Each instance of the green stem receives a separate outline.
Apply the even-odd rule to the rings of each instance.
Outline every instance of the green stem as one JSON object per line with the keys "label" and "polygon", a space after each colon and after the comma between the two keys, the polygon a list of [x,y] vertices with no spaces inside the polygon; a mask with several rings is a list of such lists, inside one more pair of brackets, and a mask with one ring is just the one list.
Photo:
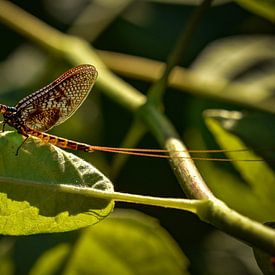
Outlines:
{"label": "green stem", "polygon": [[[7,1],[0,1],[0,18],[10,26],[31,39],[62,56],[74,64],[80,64],[87,63],[94,64],[99,72],[99,77],[97,83],[102,89],[104,93],[110,96],[113,100],[118,102],[126,108],[132,111],[136,111],[140,109],[144,120],[151,128],[155,135],[161,137],[162,141],[157,137],[162,145],[167,145],[165,139],[178,136],[171,123],[154,108],[149,104],[145,104],[147,98],[131,86],[114,75],[108,70],[97,56],[89,44],[82,40],[74,37],[66,35],[54,29]],[[187,194],[194,198],[201,199],[208,198],[213,196],[206,186],[201,177],[201,181],[197,184],[195,189],[191,191],[194,186],[195,179],[198,177],[199,173],[193,163],[190,159],[181,163],[184,165],[176,167],[179,162],[173,161],[173,169],[177,172],[177,176],[184,190],[188,191]],[[183,167],[186,163],[188,168],[192,167],[192,171],[197,171],[194,175],[194,179],[189,182],[193,175],[189,173],[187,177],[185,175],[187,168],[180,171]],[[165,132],[169,129],[169,135]],[[203,194],[206,190],[207,194]]]}
{"label": "green stem", "polygon": [[73,193],[84,194],[82,195],[87,196],[101,198],[114,200],[118,202],[123,202],[148,205],[163,207],[168,208],[178,209],[188,211],[193,213],[197,213],[197,208],[206,202],[201,200],[179,199],[171,198],[166,198],[147,196],[138,195],[125,193],[115,192],[109,192],[99,191],[94,189],[88,188],[80,190],[77,186],[74,191],[74,187],[72,188],[68,185],[60,185],[61,191]]}
{"label": "green stem", "polygon": [[169,155],[171,156],[170,162],[172,169],[176,175],[181,186],[185,193],[189,198],[202,199],[212,199],[215,197],[213,195],[206,185],[189,154],[187,149],[178,137],[176,131],[172,125],[169,121],[164,115],[157,111],[155,107],[147,104],[142,108],[140,110],[140,116],[142,116],[143,121],[145,121],[149,128],[157,139],[159,143],[170,151]]}
{"label": "green stem", "polygon": [[261,249],[268,252],[273,256],[275,253],[275,230],[246,218],[228,207],[222,202],[216,199],[208,200],[193,200],[185,199],[165,198],[145,196],[109,191],[104,191],[89,187],[78,186],[66,184],[45,184],[33,181],[10,178],[0,177],[0,184],[17,185],[23,185],[35,189],[35,188],[51,190],[51,192],[61,192],[86,196],[92,198],[90,199],[97,198],[108,200],[113,200],[119,202],[124,202],[149,205],[157,206],[188,211],[197,214],[202,220],[212,224],[226,232],[247,242],[251,245],[256,246]]}
{"label": "green stem", "polygon": [[[96,84],[101,87],[103,91],[113,99],[132,111],[136,111],[141,108],[148,111],[142,112],[144,121],[151,121],[151,117],[154,118],[154,122],[151,126],[149,122],[150,130],[155,128],[154,124],[159,125],[161,131],[157,133],[164,140],[168,137],[174,137],[178,135],[173,128],[172,124],[161,115],[153,108],[150,108],[149,104],[145,104],[147,98],[131,86],[114,75],[106,69],[104,65],[89,45],[89,44],[84,41],[74,37],[62,34],[44,23],[25,12],[11,3],[6,1],[0,1],[0,18],[10,26],[39,43],[55,51],[62,56],[69,60],[74,64],[89,63],[94,64],[99,72],[99,78]],[[191,179],[190,175],[186,178],[184,174],[186,170],[185,168],[182,172],[177,174],[182,185],[191,185],[184,190],[191,190],[194,181],[190,182],[185,182],[186,179]],[[209,194],[202,195],[206,188],[199,190],[200,184],[198,184],[196,189],[192,193],[192,198],[207,198],[211,196],[209,190]],[[188,167],[192,166],[194,172],[196,168],[190,159]],[[172,129],[168,135],[165,134],[166,129]],[[174,170],[179,171],[180,167],[178,167]],[[48,36],[54,36],[49,40]],[[161,143],[165,146],[165,141]]]}
{"label": "green stem", "polygon": [[[158,139],[163,144],[169,149],[176,150],[180,150],[185,149],[181,141],[177,139],[177,135],[171,123],[152,106],[145,104],[147,98],[134,88],[117,77],[107,70],[88,43],[82,40],[64,34],[50,27],[7,1],[0,0],[0,19],[8,25],[32,40],[37,43],[63,57],[74,64],[89,63],[94,64],[97,68],[99,72],[99,79],[97,83],[102,88],[104,92],[114,100],[133,112],[138,110],[141,106],[146,105],[140,110],[140,114]],[[202,219],[218,227],[234,236],[238,237],[271,253],[275,254],[275,246],[274,242],[275,238],[274,231],[248,219],[233,211],[225,206],[214,197],[205,184],[196,168],[191,160],[179,159],[177,154],[175,159],[172,158],[172,166],[176,173],[183,188],[190,197],[199,199],[203,201],[194,201],[194,206],[191,207],[188,200],[179,200],[182,205],[182,209],[190,207],[189,211],[194,212],[194,208]],[[144,199],[136,195],[125,195],[118,193],[116,199],[138,203],[144,202]],[[159,205],[167,207],[168,199],[157,199],[148,197],[145,204]],[[178,201],[171,202],[170,207],[177,208]],[[83,191],[76,188],[74,192],[83,192],[82,195],[87,195],[87,190]],[[115,199],[113,193],[109,191],[109,198]],[[69,186],[60,185],[63,191]],[[39,184],[40,189],[44,185]]]}
{"label": "green stem", "polygon": [[[190,157],[183,143],[178,138],[178,134],[172,125],[165,116],[162,116],[160,112],[158,112],[154,106],[158,107],[158,104],[152,104],[151,101],[160,101],[168,83],[168,79],[172,70],[180,61],[183,57],[199,24],[210,6],[213,0],[203,0],[201,4],[195,10],[188,21],[185,29],[181,34],[179,39],[174,49],[168,58],[166,67],[162,75],[149,90],[148,95],[148,102],[142,107],[140,112],[142,117],[161,144],[171,151],[170,155],[171,157],[171,165],[177,176],[182,188],[189,197],[199,199],[213,198],[213,195],[204,182],[201,176]],[[174,151],[186,151],[181,153]]]}
{"label": "green stem", "polygon": [[103,191],[95,188],[89,187],[79,186],[67,184],[45,184],[34,181],[2,177],[0,177],[0,183],[4,184],[13,185],[23,185],[27,187],[51,190],[53,192],[61,192],[79,195],[80,194],[87,197],[94,198],[99,198],[109,200],[113,200],[119,202],[124,202],[149,205],[183,210],[188,211],[193,213],[197,213],[197,209],[207,202],[200,200],[181,199],[171,198],[166,198],[147,196],[116,192],[110,191]]}
{"label": "green stem", "polygon": [[[195,32],[207,9],[210,7],[212,0],[204,0],[202,2],[191,16],[187,23],[186,27],[180,36],[178,42],[175,47],[172,51],[168,58],[166,67],[162,75],[150,88],[147,94],[147,101],[151,101],[149,103],[158,106],[162,99],[163,94],[167,86],[169,76],[174,67],[180,62],[190,44],[191,39]],[[134,147],[144,134],[146,132],[144,127],[139,121],[135,120],[130,129],[127,135],[124,140],[125,147]],[[117,155],[114,163],[115,167],[113,165],[113,171],[112,175],[115,175],[119,170],[128,157]]]}
{"label": "green stem", "polygon": [[242,215],[231,209],[227,206],[221,201],[217,200],[212,200],[214,201],[210,201],[207,207],[204,205],[198,209],[198,214],[201,219],[206,222],[210,222],[212,224],[216,227],[248,243],[253,247],[257,247],[267,252],[271,255],[275,255],[275,230],[263,225],[248,218]]}

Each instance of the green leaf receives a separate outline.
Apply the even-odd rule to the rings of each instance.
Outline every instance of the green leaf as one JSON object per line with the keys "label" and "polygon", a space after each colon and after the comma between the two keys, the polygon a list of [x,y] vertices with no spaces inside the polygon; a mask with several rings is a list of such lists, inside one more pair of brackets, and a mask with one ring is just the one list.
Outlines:
{"label": "green leaf", "polygon": [[267,19],[273,22],[275,22],[275,1],[273,0],[235,0],[238,4],[250,11],[258,15],[262,16]]}
{"label": "green leaf", "polygon": [[43,274],[47,275],[54,274],[58,274],[58,271],[60,271],[60,267],[69,255],[71,248],[70,244],[66,243],[60,243],[62,244],[58,244],[54,247],[45,252],[37,261],[33,267],[30,273],[30,275],[37,275],[35,274],[43,275]]}
{"label": "green leaf", "polygon": [[[241,139],[245,143],[247,147],[253,148],[257,154],[264,158],[271,165],[269,165],[274,171],[275,150],[274,152],[275,144],[275,130],[274,125],[275,115],[271,114],[267,114],[254,112],[243,112],[245,113],[238,112],[218,111],[219,116],[218,119],[221,126],[228,132],[233,134]],[[216,111],[210,113],[215,115]]]}
{"label": "green leaf", "polygon": [[[268,220],[272,217],[274,217],[274,205],[266,205],[265,201],[259,199],[258,195],[252,192],[251,188],[245,181],[231,166],[233,164],[226,162],[204,161],[198,161],[195,163],[207,184],[216,197],[225,202],[230,208],[235,209],[239,212],[255,220],[263,222]],[[193,130],[188,136],[188,144],[191,148],[210,149],[205,144],[201,132],[197,130]],[[210,154],[200,154],[201,157],[212,157],[219,156]],[[219,157],[225,157],[224,155]],[[214,136],[215,132],[213,132]]]}
{"label": "green leaf", "polygon": [[[140,274],[144,275],[163,274],[171,274],[175,275],[180,274],[189,274],[186,270],[188,263],[184,255],[175,242],[165,230],[154,219],[144,215],[135,211],[116,211],[116,215],[111,215],[110,217],[94,227],[90,227],[82,232],[77,241],[70,248],[65,244],[60,244],[44,253],[38,260],[33,267],[31,274],[54,274],[48,271],[51,264],[51,269],[57,271],[58,267],[63,269],[61,274],[122,274]],[[61,260],[57,266],[53,267],[54,263],[58,263],[57,259]]]}
{"label": "green leaf", "polygon": [[[275,174],[271,167],[264,161],[235,161],[231,163],[239,172],[245,182],[244,186],[239,179],[240,187],[232,190],[232,199],[235,200],[234,196],[238,196],[242,208],[247,207],[246,214],[261,221],[267,221],[273,218],[275,214],[275,206],[274,202],[275,194],[274,184],[275,180]],[[221,148],[229,150],[236,149],[248,149],[247,144],[247,140],[245,142],[240,133],[248,131],[248,125],[245,127],[244,118],[246,116],[239,112],[220,110],[210,110],[205,113],[207,126],[213,134]],[[242,152],[227,152],[226,156],[231,159],[240,160],[260,159],[260,156],[251,151],[246,151]],[[259,124],[259,121],[252,121],[250,123],[250,128],[260,133],[264,131],[264,126]],[[247,132],[247,139],[250,136],[250,141],[258,139],[259,144],[260,142],[259,137],[252,136],[254,134]],[[252,195],[248,196],[244,196],[239,190],[245,189]],[[267,143],[262,143],[261,146],[256,146],[257,149],[265,147]],[[220,188],[223,189],[226,182],[222,181],[222,186],[219,180]],[[258,215],[254,216],[260,210],[263,216],[259,217]],[[237,134],[237,129],[239,129],[239,134]],[[269,131],[267,127],[265,131]],[[241,125],[242,123],[242,127],[237,127]],[[225,178],[219,177],[223,180]],[[254,206],[252,203],[254,200]]]}
{"label": "green leaf", "polygon": [[55,185],[60,184],[65,184],[85,186],[107,191],[113,191],[112,183],[101,173],[91,165],[72,154],[64,151],[50,144],[44,144],[39,140],[34,138],[30,138],[19,151],[19,156],[15,156],[16,149],[19,147],[23,140],[22,136],[14,132],[5,132],[0,135],[0,152],[1,150],[0,162],[0,233],[11,235],[33,234],[45,232],[62,232],[76,229],[96,223],[108,215],[113,207],[113,202],[108,200],[91,198],[76,194],[71,194],[63,192],[57,188],[51,188]]}

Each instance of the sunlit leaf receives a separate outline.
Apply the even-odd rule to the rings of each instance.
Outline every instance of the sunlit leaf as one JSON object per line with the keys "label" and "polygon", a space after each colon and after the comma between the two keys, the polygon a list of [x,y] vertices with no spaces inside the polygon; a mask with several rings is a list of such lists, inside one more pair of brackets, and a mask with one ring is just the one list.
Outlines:
{"label": "sunlit leaf", "polygon": [[[253,217],[253,205],[250,204],[248,199],[254,197],[254,207],[258,209],[262,209],[262,217],[261,221],[265,221],[271,219],[275,214],[275,207],[274,203],[275,193],[274,185],[275,179],[275,175],[271,167],[265,161],[233,161],[232,164],[237,169],[247,185],[246,187],[240,185],[240,190],[249,187],[248,191],[252,194],[247,197],[242,197],[243,194],[238,193],[238,189],[232,191],[232,198],[234,201],[234,196],[240,196],[243,206],[247,206],[250,205],[251,207],[248,211],[252,211],[249,215]],[[247,142],[242,140],[241,135],[237,135],[233,130],[238,128],[237,124],[241,123],[243,117],[242,113],[222,110],[213,110],[205,112],[207,126],[213,134],[216,140],[221,147],[221,148],[229,150],[236,149],[248,149]],[[242,152],[227,152],[226,156],[231,159],[240,160],[260,159],[261,157],[252,151],[246,151]],[[219,181],[220,185],[220,189],[224,189],[223,185],[226,184],[221,176]],[[255,122],[251,121],[250,122],[255,128]],[[251,140],[256,139],[251,134]],[[265,148],[265,143],[261,145]],[[245,131],[245,126],[242,131]]]}
{"label": "sunlit leaf", "polygon": [[[234,171],[231,167],[232,163],[225,162],[205,161],[197,161],[196,165],[212,192],[220,199],[225,202],[228,206],[249,217],[262,222],[269,220],[275,215],[273,203],[268,205],[264,200],[260,200],[256,193],[252,192],[251,188],[238,172]],[[212,149],[207,147],[206,147],[201,136],[200,132],[193,130],[188,141],[189,148]],[[213,157],[213,154],[201,154],[202,157]],[[237,153],[234,157],[238,157]],[[223,158],[227,156],[219,156]]]}
{"label": "sunlit leaf", "polygon": [[[94,227],[90,227],[82,232],[77,241],[70,249],[64,244],[59,244],[40,257],[33,268],[31,274],[54,274],[49,272],[48,260],[50,260],[51,269],[54,269],[53,265],[57,263],[54,258],[61,260],[58,266],[62,268],[62,274],[138,274],[146,275],[161,274],[188,274],[187,270],[187,261],[184,255],[170,236],[154,219],[134,211],[119,211],[119,213],[110,217]],[[55,265],[55,271],[59,268]]]}
{"label": "sunlit leaf", "polygon": [[95,199],[74,194],[65,193],[57,188],[53,189],[53,185],[60,184],[68,184],[86,186],[109,191],[113,190],[112,185],[108,179],[93,166],[70,153],[68,153],[52,145],[42,144],[40,140],[36,139],[31,139],[23,145],[19,152],[19,156],[15,156],[16,150],[23,140],[22,136],[14,132],[6,132],[1,134],[0,139],[0,199],[0,233],[12,235],[31,234],[46,232],[62,232],[76,229],[96,223],[108,215],[113,207],[113,202],[100,199]]}

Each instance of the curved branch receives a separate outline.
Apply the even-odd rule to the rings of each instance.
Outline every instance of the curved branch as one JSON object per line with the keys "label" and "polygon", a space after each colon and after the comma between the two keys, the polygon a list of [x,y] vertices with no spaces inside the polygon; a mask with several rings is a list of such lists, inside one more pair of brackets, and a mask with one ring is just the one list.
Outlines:
{"label": "curved branch", "polygon": [[[115,101],[133,112],[140,109],[140,114],[153,131],[157,139],[168,149],[183,149],[183,143],[178,139],[171,123],[152,106],[146,104],[146,97],[131,86],[110,72],[105,66],[88,43],[80,39],[62,33],[54,29],[7,1],[0,0],[0,20],[20,33],[49,50],[63,57],[74,65],[88,63],[94,64],[99,71],[100,76],[97,85],[101,87],[103,91]],[[176,173],[181,184],[189,196],[201,199],[207,199],[208,204],[203,203],[198,214],[202,220],[206,221],[229,233],[275,255],[275,231],[249,219],[244,217],[227,207],[213,196],[203,181],[199,173],[191,160],[179,160],[177,156],[174,160],[172,154],[171,156]]]}

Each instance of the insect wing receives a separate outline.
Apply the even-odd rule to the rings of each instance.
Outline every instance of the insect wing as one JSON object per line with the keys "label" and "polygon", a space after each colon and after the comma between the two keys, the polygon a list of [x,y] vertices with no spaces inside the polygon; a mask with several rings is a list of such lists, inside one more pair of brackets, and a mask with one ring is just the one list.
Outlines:
{"label": "insect wing", "polygon": [[67,119],[74,113],[87,97],[97,77],[97,72],[94,66],[90,65],[81,65],[67,71],[54,81],[48,85],[28,96],[24,98],[15,106],[18,111],[22,124],[32,129],[42,131],[46,131],[55,126],[63,122]]}

